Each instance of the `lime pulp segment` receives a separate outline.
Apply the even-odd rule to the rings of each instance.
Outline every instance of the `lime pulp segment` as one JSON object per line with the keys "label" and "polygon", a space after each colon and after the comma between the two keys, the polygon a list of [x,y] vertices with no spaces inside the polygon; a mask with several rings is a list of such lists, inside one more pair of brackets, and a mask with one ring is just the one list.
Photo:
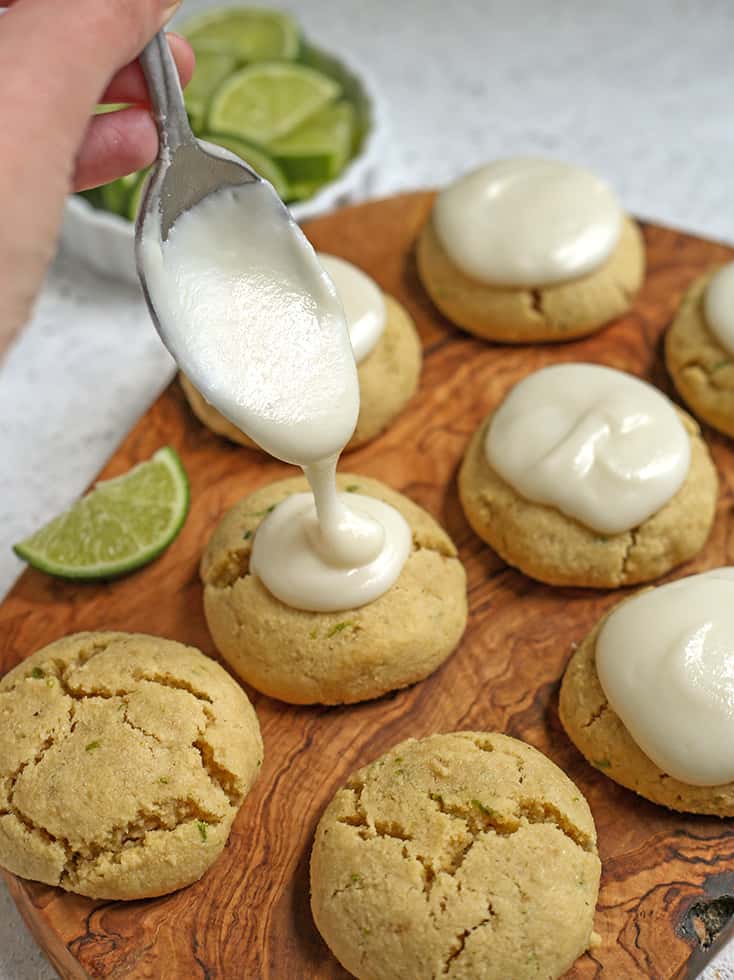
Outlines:
{"label": "lime pulp segment", "polygon": [[337,82],[305,66],[280,62],[271,62],[245,68],[231,76],[216,91],[209,109],[208,126],[210,130],[239,137],[262,146],[289,133],[339,96],[341,89]]}
{"label": "lime pulp segment", "polygon": [[106,579],[140,568],[160,554],[179,532],[185,520],[189,505],[189,485],[187,476],[179,457],[170,446],[156,452],[149,460],[138,465],[119,477],[98,483],[90,493],[14,548],[16,553],[34,567],[57,576],[73,579]]}
{"label": "lime pulp segment", "polygon": [[300,34],[296,23],[290,16],[278,11],[255,8],[229,9],[225,8],[198,16],[187,21],[181,29],[198,54],[206,52],[225,52],[236,58],[239,63],[250,63],[277,59],[290,60],[297,58],[300,47]]}

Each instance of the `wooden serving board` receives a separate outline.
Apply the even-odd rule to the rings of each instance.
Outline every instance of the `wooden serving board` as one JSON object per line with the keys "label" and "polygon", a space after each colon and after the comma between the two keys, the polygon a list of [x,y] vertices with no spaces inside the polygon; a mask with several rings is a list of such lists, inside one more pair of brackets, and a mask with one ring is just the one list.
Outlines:
{"label": "wooden serving board", "polygon": [[[469,572],[470,623],[459,649],[432,677],[410,689],[350,708],[293,707],[250,691],[262,728],[266,751],[262,775],[240,813],[225,853],[202,881],[169,897],[136,903],[96,902],[6,875],[12,893],[27,923],[62,977],[283,980],[346,978],[315,930],[309,911],[308,861],[314,828],[326,802],[351,771],[406,737],[460,729],[496,729],[527,740],[555,760],[586,793],[596,820],[604,870],[596,923],[604,944],[579,960],[568,976],[580,980],[601,976],[621,980],[693,976],[700,946],[730,906],[716,898],[734,893],[734,823],[707,818],[686,818],[649,804],[588,766],[565,736],[556,715],[559,680],[571,649],[621,594],[543,587],[508,567],[468,529],[457,498],[456,471],[471,432],[516,380],[544,364],[572,360],[594,360],[647,377],[670,393],[659,340],[689,282],[710,264],[732,258],[731,249],[660,227],[644,226],[649,268],[644,288],[631,313],[592,338],[562,346],[502,347],[479,342],[452,328],[431,306],[416,277],[412,243],[431,206],[432,194],[416,193],[349,208],[310,223],[305,229],[316,247],[356,262],[408,308],[418,325],[426,352],[420,392],[398,422],[381,438],[342,461],[342,468],[380,478],[422,504],[447,527]],[[291,468],[219,440],[195,421],[174,383],[141,419],[102,473],[105,478],[122,472],[166,443],[176,447],[191,477],[192,507],[183,532],[163,556],[147,568],[111,585],[67,584],[27,570],[0,609],[0,671],[6,671],[31,652],[66,633],[87,629],[144,631],[188,642],[215,656],[203,616],[197,561],[222,511],[254,488],[292,472]],[[732,503],[734,452],[724,439],[708,432],[722,481],[717,521],[705,552],[676,575],[734,562]]]}

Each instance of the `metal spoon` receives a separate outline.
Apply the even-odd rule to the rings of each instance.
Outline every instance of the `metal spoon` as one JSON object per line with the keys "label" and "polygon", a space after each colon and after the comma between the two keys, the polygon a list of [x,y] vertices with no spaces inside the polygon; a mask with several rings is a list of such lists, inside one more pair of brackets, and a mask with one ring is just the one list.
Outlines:
{"label": "metal spoon", "polygon": [[[175,358],[175,338],[169,336],[159,320],[147,287],[141,244],[144,238],[149,241],[157,236],[164,242],[177,218],[208,195],[223,188],[261,182],[261,178],[243,161],[234,154],[222,148],[203,143],[194,136],[189,123],[176,66],[163,31],[159,31],[140,55],[140,62],[146,80],[159,134],[159,154],[139,207],[135,229],[135,247],[137,270],[156,329]],[[288,212],[282,204],[285,220],[289,220]]]}

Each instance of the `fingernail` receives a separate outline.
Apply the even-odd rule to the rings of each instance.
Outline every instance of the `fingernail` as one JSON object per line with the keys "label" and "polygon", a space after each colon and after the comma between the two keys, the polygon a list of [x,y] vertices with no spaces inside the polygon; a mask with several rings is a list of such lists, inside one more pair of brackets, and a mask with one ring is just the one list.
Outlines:
{"label": "fingernail", "polygon": [[166,24],[171,18],[181,5],[181,0],[161,0],[161,25]]}

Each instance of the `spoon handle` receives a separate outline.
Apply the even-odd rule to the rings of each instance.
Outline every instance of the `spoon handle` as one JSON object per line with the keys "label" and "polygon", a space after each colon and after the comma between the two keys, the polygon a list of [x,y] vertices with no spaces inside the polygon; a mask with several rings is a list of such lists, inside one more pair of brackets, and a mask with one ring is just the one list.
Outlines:
{"label": "spoon handle", "polygon": [[194,143],[195,139],[189,123],[177,69],[166,38],[165,31],[160,30],[142,51],[139,59],[147,84],[155,119],[159,132],[161,150],[167,149],[171,151],[184,144]]}

